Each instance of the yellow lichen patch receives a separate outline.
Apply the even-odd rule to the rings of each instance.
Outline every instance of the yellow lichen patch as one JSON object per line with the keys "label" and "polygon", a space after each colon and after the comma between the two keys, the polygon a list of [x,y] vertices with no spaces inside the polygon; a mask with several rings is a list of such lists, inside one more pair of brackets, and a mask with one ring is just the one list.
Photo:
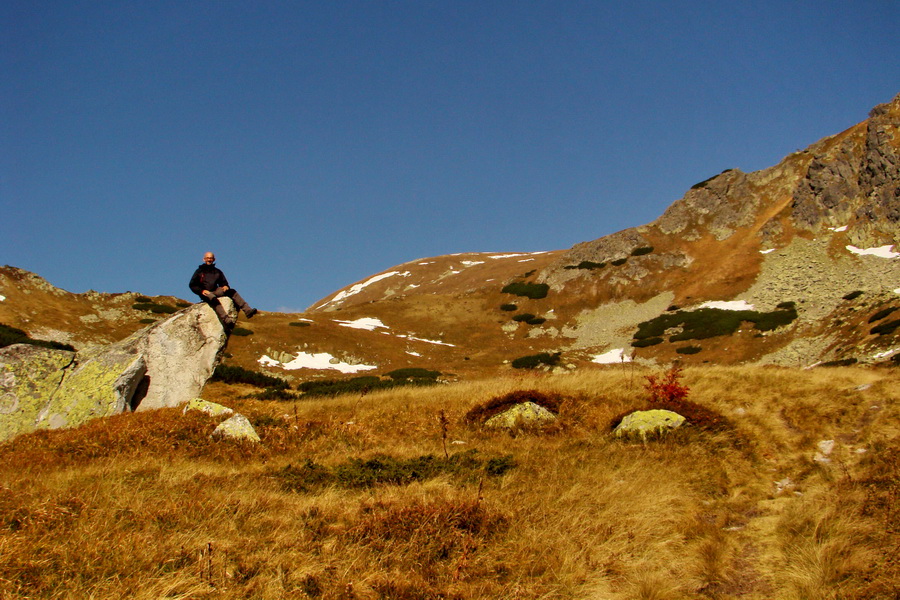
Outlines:
{"label": "yellow lichen patch", "polygon": [[640,436],[641,440],[646,440],[647,436],[653,434],[662,434],[669,430],[679,428],[685,421],[684,417],[672,411],[657,409],[643,411],[637,411],[627,415],[615,429],[616,437]]}
{"label": "yellow lichen patch", "polygon": [[64,375],[65,369],[72,361],[73,353],[67,351],[55,350],[33,346],[18,345],[5,350],[0,363],[0,442],[20,433],[33,431],[42,414],[47,408]]}

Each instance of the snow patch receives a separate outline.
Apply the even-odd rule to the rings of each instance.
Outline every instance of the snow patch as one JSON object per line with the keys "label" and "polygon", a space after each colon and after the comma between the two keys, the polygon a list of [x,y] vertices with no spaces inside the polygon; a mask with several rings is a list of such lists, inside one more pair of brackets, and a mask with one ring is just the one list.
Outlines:
{"label": "snow patch", "polygon": [[454,347],[456,345],[436,340],[432,340],[420,338],[409,335],[398,335],[397,337],[414,341],[446,346]]}
{"label": "snow patch", "polygon": [[754,310],[754,306],[742,300],[740,301],[711,301],[700,304],[699,309],[707,308],[711,308],[723,310],[731,310],[735,311],[746,310]]}
{"label": "snow patch", "polygon": [[831,231],[836,232],[842,232],[847,231],[848,227],[849,226],[845,225],[844,226],[829,228]]}
{"label": "snow patch", "polygon": [[406,351],[406,354],[417,357],[421,357],[422,356],[421,353],[416,352],[412,351]]}
{"label": "snow patch", "polygon": [[851,245],[847,245],[846,249],[852,253],[859,255],[868,255],[891,259],[900,257],[900,253],[892,251],[893,245],[887,245],[875,248],[861,249]]}
{"label": "snow patch", "polygon": [[760,251],[761,254],[768,254],[775,251],[774,247],[773,249],[769,249]]}
{"label": "snow patch", "polygon": [[319,306],[323,306],[343,300],[350,296],[357,294],[370,285],[396,275],[406,277],[412,274],[409,272],[392,271],[390,272],[381,274],[373,277],[362,283],[356,284],[347,290],[340,292],[333,298],[329,301]]}
{"label": "snow patch", "polygon": [[468,267],[484,264],[485,261],[461,261],[461,265]]}
{"label": "snow patch", "polygon": [[1,295],[0,296],[0,302],[5,301],[6,299],[6,297]]}
{"label": "snow patch", "polygon": [[615,364],[623,362],[631,362],[631,356],[624,355],[624,349],[619,348],[611,350],[603,354],[597,355],[593,357],[592,362],[600,364]]}
{"label": "snow patch", "polygon": [[335,322],[342,326],[357,329],[372,331],[377,328],[382,328],[387,329],[389,328],[376,318],[361,318],[351,321],[344,321],[336,320]]}
{"label": "snow patch", "polygon": [[872,358],[877,360],[878,359],[886,358],[892,355],[896,352],[897,352],[897,349],[891,349],[886,351],[874,354]]}
{"label": "snow patch", "polygon": [[258,361],[261,365],[273,367],[278,366],[286,370],[294,370],[304,368],[322,370],[335,370],[345,373],[356,373],[360,371],[372,370],[378,367],[370,365],[354,365],[340,361],[327,353],[313,353],[299,352],[295,358],[289,362],[282,363],[264,354]]}

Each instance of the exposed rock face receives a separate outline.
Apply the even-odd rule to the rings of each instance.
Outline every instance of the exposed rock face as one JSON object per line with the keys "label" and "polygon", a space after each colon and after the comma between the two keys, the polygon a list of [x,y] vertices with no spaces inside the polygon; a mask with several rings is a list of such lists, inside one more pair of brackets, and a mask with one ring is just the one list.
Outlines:
{"label": "exposed rock face", "polygon": [[[0,349],[0,441],[38,429],[53,429],[77,426],[91,419],[127,411],[176,406],[189,401],[197,396],[211,375],[226,340],[225,332],[213,310],[205,304],[196,304],[115,344],[95,347],[76,353],[21,344]],[[222,299],[226,309],[236,318],[236,309],[228,299]]]}

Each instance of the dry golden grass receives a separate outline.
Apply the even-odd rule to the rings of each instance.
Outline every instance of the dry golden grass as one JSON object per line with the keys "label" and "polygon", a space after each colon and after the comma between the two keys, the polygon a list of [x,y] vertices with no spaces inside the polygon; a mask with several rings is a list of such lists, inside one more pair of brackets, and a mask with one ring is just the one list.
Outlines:
{"label": "dry golden grass", "polygon": [[[734,424],[734,431],[687,428],[661,441],[644,444],[619,442],[609,435],[610,423],[623,412],[646,405],[645,370],[627,365],[562,376],[522,374],[506,378],[289,403],[237,400],[247,388],[210,384],[204,396],[234,407],[255,422],[264,442],[259,446],[209,440],[214,421],[173,409],[102,419],[76,430],[27,434],[0,447],[0,598],[237,598],[548,599],[817,598],[866,599],[897,598],[900,570],[896,549],[900,540],[900,430],[900,373],[849,368],[807,371],[768,368],[710,367],[685,371],[690,400]],[[401,485],[384,483],[368,487],[327,486],[292,492],[282,476],[287,465],[314,464],[325,470],[380,456],[404,460],[427,455],[443,458],[445,446],[451,454],[473,450],[483,459],[512,456],[516,466],[502,474],[451,472]],[[562,397],[559,423],[542,431],[491,432],[463,424],[465,414],[475,406],[516,390],[535,390]],[[813,460],[823,440],[836,441],[827,462]]]}

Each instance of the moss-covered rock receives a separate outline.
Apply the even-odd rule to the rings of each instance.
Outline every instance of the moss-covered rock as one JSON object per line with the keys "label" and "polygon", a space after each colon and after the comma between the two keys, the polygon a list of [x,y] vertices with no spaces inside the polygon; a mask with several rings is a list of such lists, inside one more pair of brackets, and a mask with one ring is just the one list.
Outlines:
{"label": "moss-covered rock", "polygon": [[557,416],[554,413],[540,405],[533,402],[525,402],[514,406],[501,413],[495,415],[485,421],[484,426],[490,428],[510,428],[526,426],[536,426],[550,423],[556,420]]}
{"label": "moss-covered rock", "polygon": [[668,410],[654,409],[643,411],[636,411],[624,417],[614,431],[616,437],[638,437],[644,442],[648,436],[662,435],[683,425],[685,418],[677,413]]}
{"label": "moss-covered rock", "polygon": [[189,411],[196,410],[213,417],[230,416],[234,414],[233,409],[224,406],[220,404],[204,400],[201,398],[194,398],[187,403],[183,410],[183,415]]}
{"label": "moss-covered rock", "polygon": [[224,438],[257,442],[261,441],[259,436],[248,419],[244,415],[236,414],[220,424],[211,435],[215,438]]}
{"label": "moss-covered rock", "polygon": [[23,344],[14,344],[0,350],[0,441],[4,441],[18,434],[34,431],[45,415],[52,410],[51,404],[53,395],[64,378],[66,370],[74,362],[75,352],[52,349]]}

